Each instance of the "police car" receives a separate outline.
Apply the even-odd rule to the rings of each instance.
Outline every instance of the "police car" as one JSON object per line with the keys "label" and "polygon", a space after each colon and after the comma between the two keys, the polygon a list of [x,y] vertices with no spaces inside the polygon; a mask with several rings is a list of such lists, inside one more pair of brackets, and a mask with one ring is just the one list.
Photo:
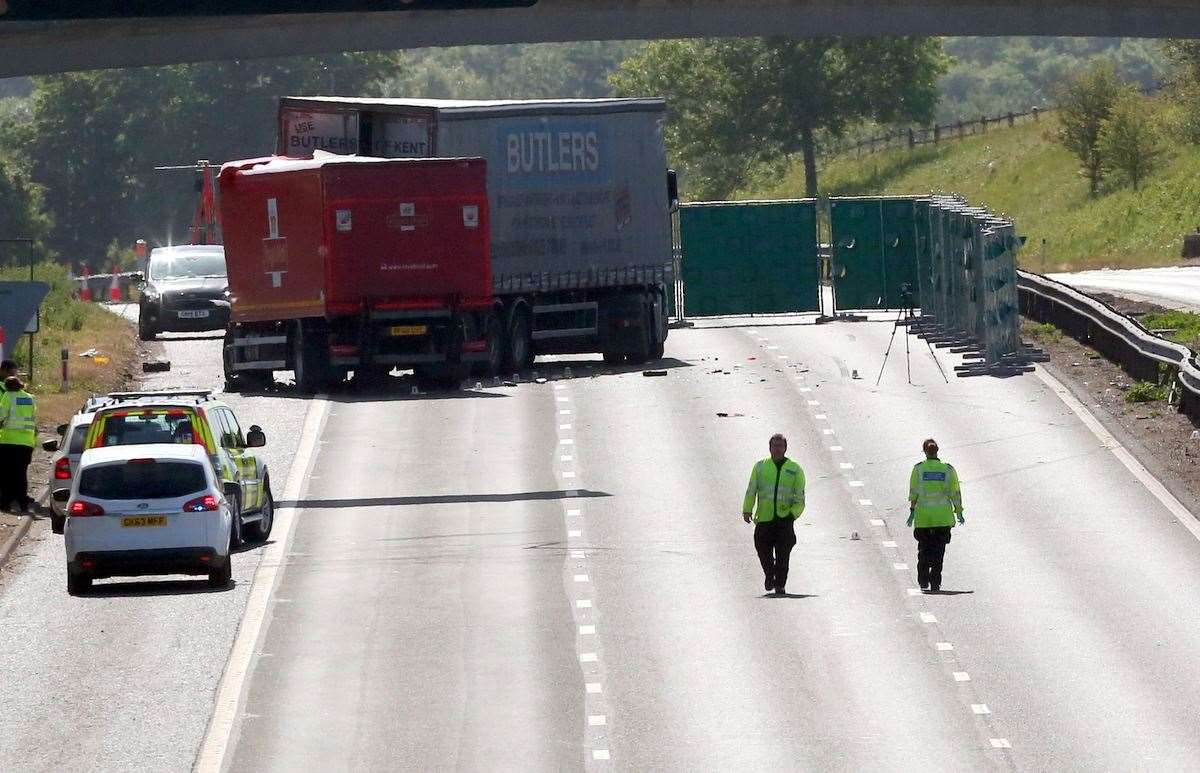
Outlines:
{"label": "police car", "polygon": [[213,398],[210,390],[159,392],[130,392],[109,394],[109,402],[95,411],[84,445],[85,450],[154,444],[197,445],[205,450],[234,512],[233,537],[235,545],[244,540],[266,541],[273,526],[274,504],[267,464],[255,450],[265,445],[267,438],[259,426],[253,424],[245,434],[235,414],[228,405]]}
{"label": "police car", "polygon": [[231,554],[235,511],[205,449],[201,445],[151,444],[95,448],[83,452],[66,506],[65,543],[68,592],[75,596],[87,591],[95,578],[168,574],[207,575],[210,587],[226,587],[231,579]]}

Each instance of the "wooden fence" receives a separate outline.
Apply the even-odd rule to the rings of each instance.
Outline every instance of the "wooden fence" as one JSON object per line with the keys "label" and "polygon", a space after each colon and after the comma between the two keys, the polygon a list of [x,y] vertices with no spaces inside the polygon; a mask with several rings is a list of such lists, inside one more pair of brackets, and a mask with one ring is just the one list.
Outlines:
{"label": "wooden fence", "polygon": [[1017,122],[1039,121],[1041,116],[1055,108],[1032,107],[1029,111],[1008,113],[992,117],[984,116],[971,120],[961,120],[951,123],[923,127],[895,128],[884,134],[855,141],[828,146],[823,149],[821,156],[853,154],[857,157],[892,148],[914,148],[918,146],[955,140],[986,133],[991,128],[1016,126]]}

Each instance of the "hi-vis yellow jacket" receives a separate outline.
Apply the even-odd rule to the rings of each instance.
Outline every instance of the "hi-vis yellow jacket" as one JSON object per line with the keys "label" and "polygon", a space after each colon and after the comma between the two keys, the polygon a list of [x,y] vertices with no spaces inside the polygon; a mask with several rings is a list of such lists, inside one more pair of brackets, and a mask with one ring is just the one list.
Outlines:
{"label": "hi-vis yellow jacket", "polygon": [[937,459],[928,459],[915,465],[910,476],[910,490],[909,499],[915,513],[914,528],[920,528],[954,526],[955,522],[955,515],[963,512],[960,487],[956,471],[952,466]]}
{"label": "hi-vis yellow jacket", "polygon": [[752,470],[744,501],[743,512],[747,514],[754,512],[754,521],[758,523],[768,522],[778,518],[798,518],[805,510],[805,475],[797,462],[785,458],[782,468],[777,468],[774,460],[769,457],[756,463]]}

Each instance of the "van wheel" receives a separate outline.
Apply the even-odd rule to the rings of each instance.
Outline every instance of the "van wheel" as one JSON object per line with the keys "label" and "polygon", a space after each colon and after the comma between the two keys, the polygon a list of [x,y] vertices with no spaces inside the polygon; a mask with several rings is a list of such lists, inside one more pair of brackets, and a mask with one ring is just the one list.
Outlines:
{"label": "van wheel", "polygon": [[226,495],[231,507],[232,512],[231,523],[231,548],[235,548],[240,547],[243,543],[243,526],[241,516],[241,501],[240,492],[232,491],[228,491]]}
{"label": "van wheel", "polygon": [[248,537],[257,542],[265,542],[268,538],[273,527],[274,513],[273,497],[271,493],[268,480],[263,483],[266,490],[260,520],[247,525]]}
{"label": "van wheel", "polygon": [[67,579],[67,589],[69,594],[73,596],[83,595],[91,589],[92,585],[92,580],[91,576],[81,573],[72,573],[68,568]]}

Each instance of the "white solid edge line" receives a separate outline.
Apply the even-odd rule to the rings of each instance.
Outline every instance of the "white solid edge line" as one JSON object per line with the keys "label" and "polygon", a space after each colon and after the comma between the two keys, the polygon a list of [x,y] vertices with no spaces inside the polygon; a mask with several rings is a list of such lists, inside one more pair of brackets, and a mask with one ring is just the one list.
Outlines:
{"label": "white solid edge line", "polygon": [[[247,684],[247,678],[264,626],[271,599],[280,577],[285,557],[293,535],[297,507],[283,507],[275,512],[274,533],[284,535],[263,547],[236,636],[216,693],[213,712],[193,770],[197,773],[219,773],[225,767],[225,757],[230,747]],[[327,413],[329,404],[326,395],[318,395],[312,401],[307,412],[300,441],[281,499],[291,502],[299,500],[315,452],[320,429]]]}
{"label": "white solid edge line", "polygon": [[1138,461],[1064,385],[1039,366],[1035,372],[1081,420],[1102,443],[1184,527],[1188,529],[1196,539],[1200,541],[1200,521],[1150,472]]}

